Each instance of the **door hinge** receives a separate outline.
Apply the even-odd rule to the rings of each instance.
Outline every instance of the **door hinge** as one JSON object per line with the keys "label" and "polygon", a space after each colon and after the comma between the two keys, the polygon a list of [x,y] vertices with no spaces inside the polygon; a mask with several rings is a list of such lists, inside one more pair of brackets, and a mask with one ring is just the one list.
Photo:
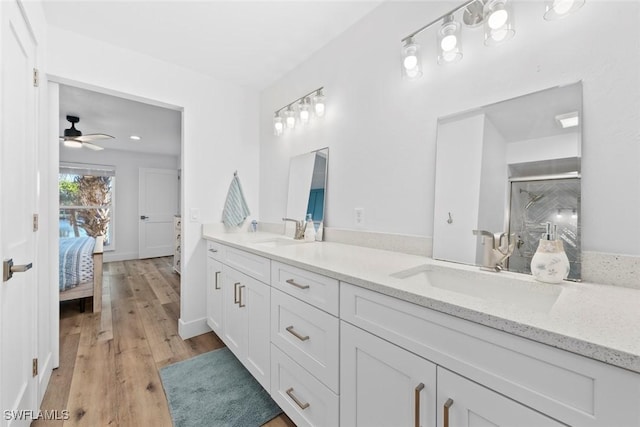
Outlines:
{"label": "door hinge", "polygon": [[34,358],[32,362],[32,376],[35,377],[38,375],[38,358]]}
{"label": "door hinge", "polygon": [[33,232],[38,231],[38,220],[39,216],[36,212],[36,214],[33,214]]}
{"label": "door hinge", "polygon": [[39,87],[39,71],[37,68],[33,68],[33,86],[35,87]]}

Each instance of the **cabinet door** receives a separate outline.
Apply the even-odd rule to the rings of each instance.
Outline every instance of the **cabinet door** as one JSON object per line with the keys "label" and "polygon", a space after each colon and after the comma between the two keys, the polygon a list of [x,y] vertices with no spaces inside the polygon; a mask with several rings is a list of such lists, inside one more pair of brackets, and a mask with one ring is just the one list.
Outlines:
{"label": "cabinet door", "polygon": [[235,270],[223,264],[222,278],[223,296],[223,322],[224,326],[222,339],[229,348],[243,364],[246,355],[247,341],[247,311],[245,307],[241,307],[239,301],[239,296],[242,291],[239,286],[243,286],[243,275]]}
{"label": "cabinet door", "polygon": [[247,321],[247,332],[246,367],[267,391],[269,391],[270,379],[270,286],[251,278],[243,281],[239,291],[240,309],[246,311]]}
{"label": "cabinet door", "polygon": [[208,256],[207,261],[207,273],[206,277],[207,281],[207,295],[206,299],[207,303],[207,323],[219,337],[223,335],[223,298],[222,275],[222,264],[218,261]]}
{"label": "cabinet door", "polygon": [[340,412],[340,425],[345,426],[410,426],[435,427],[436,415],[436,366],[430,362],[345,322],[341,322],[341,360],[340,375],[341,381]]}
{"label": "cabinet door", "polygon": [[438,426],[447,427],[487,427],[507,426],[529,427],[564,426],[564,425],[508,398],[443,368],[437,367],[438,392]]}

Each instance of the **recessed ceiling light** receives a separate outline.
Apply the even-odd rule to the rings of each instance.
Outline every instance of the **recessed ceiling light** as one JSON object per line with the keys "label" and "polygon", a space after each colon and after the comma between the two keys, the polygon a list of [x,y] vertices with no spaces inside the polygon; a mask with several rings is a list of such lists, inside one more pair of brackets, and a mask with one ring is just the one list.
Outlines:
{"label": "recessed ceiling light", "polygon": [[141,137],[136,135],[131,135],[129,138],[132,140],[137,140],[135,141],[141,140]]}
{"label": "recessed ceiling light", "polygon": [[559,115],[558,114],[555,118],[559,125],[564,128],[574,127],[579,125],[579,120],[578,111],[568,113]]}

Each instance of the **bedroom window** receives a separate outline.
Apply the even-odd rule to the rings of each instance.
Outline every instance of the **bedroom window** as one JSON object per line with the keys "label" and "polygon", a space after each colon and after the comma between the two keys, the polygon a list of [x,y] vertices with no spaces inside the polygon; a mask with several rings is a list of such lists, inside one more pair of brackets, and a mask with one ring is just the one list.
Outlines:
{"label": "bedroom window", "polygon": [[115,184],[115,167],[109,166],[78,164],[65,164],[60,166],[59,177],[59,199],[60,203],[59,220],[59,237],[101,236],[105,236],[104,240],[105,250],[114,248],[114,209],[113,205]]}

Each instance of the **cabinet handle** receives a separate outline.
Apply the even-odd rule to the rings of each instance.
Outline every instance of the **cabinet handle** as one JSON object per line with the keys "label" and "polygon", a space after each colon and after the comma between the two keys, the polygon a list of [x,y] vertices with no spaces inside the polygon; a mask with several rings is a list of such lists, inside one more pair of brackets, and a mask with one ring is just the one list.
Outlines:
{"label": "cabinet handle", "polygon": [[215,274],[215,290],[219,290],[220,289],[219,284],[219,276],[221,272],[220,271],[216,271]]}
{"label": "cabinet handle", "polygon": [[213,253],[217,253],[219,251],[216,249],[209,249],[208,251]]}
{"label": "cabinet handle", "polygon": [[246,287],[243,285],[241,285],[238,289],[238,295],[239,295],[238,299],[239,307],[241,307],[241,308],[246,306],[242,301],[242,289]]}
{"label": "cabinet handle", "polygon": [[302,403],[293,393],[294,389],[293,388],[289,388],[286,392],[289,397],[303,410],[304,410],[310,406],[310,403],[306,402],[307,403]]}
{"label": "cabinet handle", "polygon": [[300,340],[303,341],[309,340],[310,337],[305,335],[306,336],[303,336],[298,333],[294,330],[294,326],[290,326],[286,328],[286,330]]}
{"label": "cabinet handle", "polygon": [[309,287],[309,285],[301,285],[295,282],[294,279],[289,279],[285,281],[287,282],[286,283],[290,284],[300,289],[308,289]]}
{"label": "cabinet handle", "polygon": [[415,427],[420,427],[420,395],[421,391],[425,388],[425,384],[421,383],[416,387],[415,388],[414,393],[415,411],[414,415]]}
{"label": "cabinet handle", "polygon": [[444,405],[444,409],[443,410],[444,414],[443,419],[443,427],[449,427],[449,409],[452,405],[455,402],[450,398],[448,398]]}
{"label": "cabinet handle", "polygon": [[236,282],[234,285],[234,304],[239,304],[238,291],[238,287],[240,284],[240,282]]}

